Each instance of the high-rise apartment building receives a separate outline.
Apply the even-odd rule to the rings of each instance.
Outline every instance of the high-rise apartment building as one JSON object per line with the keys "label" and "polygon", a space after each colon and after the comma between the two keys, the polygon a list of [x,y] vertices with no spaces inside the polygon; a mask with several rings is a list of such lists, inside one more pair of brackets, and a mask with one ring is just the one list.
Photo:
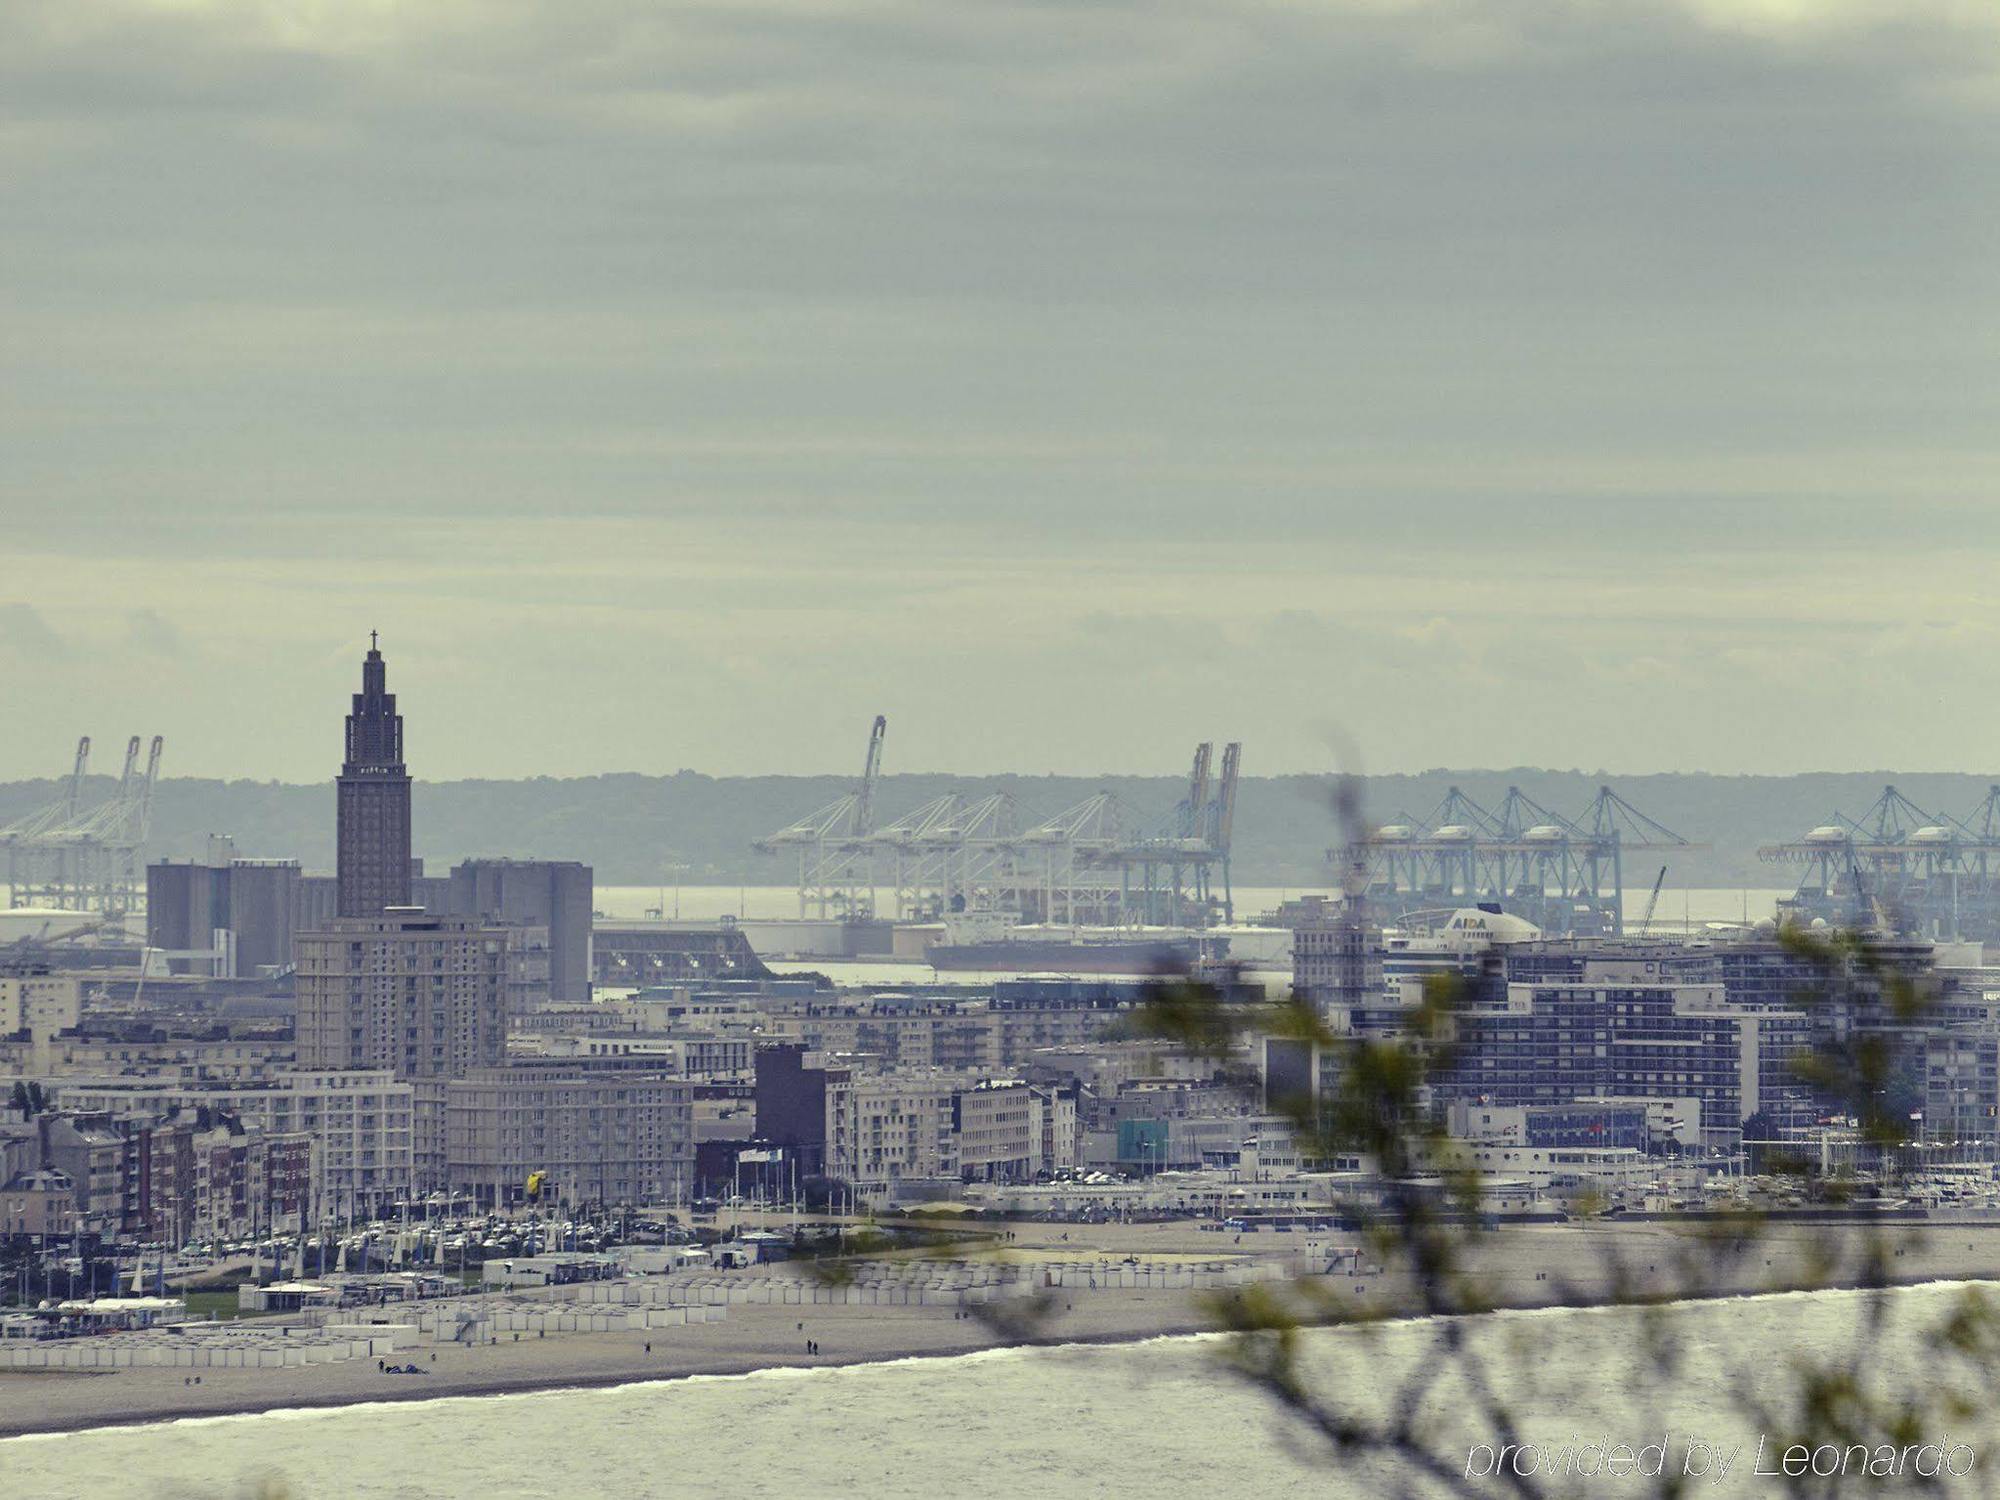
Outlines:
{"label": "high-rise apartment building", "polygon": [[967,1081],[960,1075],[942,1072],[864,1073],[851,1069],[828,1070],[825,1086],[825,1173],[859,1187],[884,1187],[903,1179],[947,1179],[959,1176],[958,1140],[954,1124],[956,1093]]}
{"label": "high-rise apartment building", "polygon": [[323,931],[301,933],[296,940],[297,1051],[302,1069],[385,1069],[401,1080],[457,1078],[473,1068],[498,1066],[504,1060],[506,1027],[507,933],[470,920],[403,909],[382,912],[370,919],[341,919]]}

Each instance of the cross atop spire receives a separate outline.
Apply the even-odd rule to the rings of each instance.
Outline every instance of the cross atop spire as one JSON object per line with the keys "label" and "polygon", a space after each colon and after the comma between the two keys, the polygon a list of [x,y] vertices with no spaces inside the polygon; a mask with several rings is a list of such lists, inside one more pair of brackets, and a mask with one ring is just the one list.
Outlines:
{"label": "cross atop spire", "polygon": [[370,631],[371,647],[362,664],[361,692],[353,695],[352,708],[347,724],[347,766],[399,767],[402,760],[402,728],[394,694],[387,691],[386,665],[379,650],[379,633]]}

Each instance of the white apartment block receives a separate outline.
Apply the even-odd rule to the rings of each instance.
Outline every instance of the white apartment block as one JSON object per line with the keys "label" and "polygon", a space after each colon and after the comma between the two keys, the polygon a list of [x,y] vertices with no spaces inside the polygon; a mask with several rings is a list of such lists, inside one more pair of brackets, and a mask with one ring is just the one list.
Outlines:
{"label": "white apartment block", "polygon": [[206,1107],[235,1114],[249,1127],[278,1136],[306,1134],[319,1144],[320,1202],[337,1216],[376,1211],[409,1196],[413,1183],[413,1088],[383,1070],[283,1072],[262,1083],[194,1083],[99,1078],[56,1081],[55,1092],[61,1107],[83,1111],[160,1115],[170,1109]]}
{"label": "white apartment block", "polygon": [[570,1204],[639,1205],[679,1200],[692,1183],[694,1164],[693,1085],[660,1072],[571,1065],[552,1060],[479,1071],[443,1085],[443,1176],[451,1191],[469,1191],[481,1207],[502,1207],[523,1202],[529,1177],[542,1173],[542,1199]]}
{"label": "white apartment block", "polygon": [[80,977],[73,974],[18,973],[0,975],[0,1038],[25,1032],[38,1041],[51,1037],[58,1031],[78,1028],[82,1015],[82,986]]}
{"label": "white apartment block", "polygon": [[48,1079],[64,1077],[142,1076],[150,1080],[256,1081],[292,1065],[294,1050],[290,1042],[262,1040],[192,1040],[175,1038],[141,1041],[89,1036],[62,1036],[36,1041],[0,1040],[0,1080],[15,1077]]}
{"label": "white apartment block", "polygon": [[954,1096],[960,1171],[969,1180],[1017,1182],[1032,1181],[1038,1170],[1042,1140],[1040,1099],[1036,1091],[1022,1080],[986,1080]]}
{"label": "white apartment block", "polygon": [[680,1031],[667,1034],[651,1035],[633,1033],[579,1033],[547,1035],[534,1040],[535,1053],[542,1057],[615,1058],[656,1060],[663,1069],[688,1077],[749,1077],[753,1070],[755,1038],[749,1035],[718,1035],[693,1031]]}
{"label": "white apartment block", "polygon": [[965,1080],[962,1075],[938,1072],[862,1074],[849,1070],[828,1073],[826,1088],[826,1172],[856,1186],[884,1185],[906,1178],[957,1178],[960,1170],[957,1148],[956,1097]]}

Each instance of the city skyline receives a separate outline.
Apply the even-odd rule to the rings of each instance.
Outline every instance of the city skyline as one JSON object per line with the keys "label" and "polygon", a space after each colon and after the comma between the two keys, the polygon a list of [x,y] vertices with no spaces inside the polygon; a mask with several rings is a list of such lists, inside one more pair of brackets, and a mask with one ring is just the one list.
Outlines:
{"label": "city skyline", "polygon": [[1999,652],[2000,0],[137,0],[19,0],[0,7],[0,540],[0,1391],[0,1467],[22,1495],[309,1493],[540,1500],[586,1495],[1567,1494],[1611,1480],[1664,1496],[1777,1483],[1846,1496],[1991,1472],[2000,1319],[2000,768]]}

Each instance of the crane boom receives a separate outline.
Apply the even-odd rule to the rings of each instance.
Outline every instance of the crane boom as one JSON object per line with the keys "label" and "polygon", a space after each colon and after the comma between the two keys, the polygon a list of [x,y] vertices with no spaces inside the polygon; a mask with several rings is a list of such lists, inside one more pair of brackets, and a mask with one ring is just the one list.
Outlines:
{"label": "crane boom", "polygon": [[858,791],[854,827],[855,836],[863,836],[872,831],[872,808],[874,792],[879,778],[886,731],[886,715],[877,715],[873,723],[864,766],[864,774]]}
{"label": "crane boom", "polygon": [[129,740],[116,799],[121,803],[127,801],[131,794],[142,744],[142,736],[134,735]]}
{"label": "crane boom", "polygon": [[1204,825],[1204,815],[1210,787],[1210,770],[1213,751],[1213,742],[1201,742],[1196,748],[1191,769],[1188,795],[1186,836],[1201,837]]}
{"label": "crane boom", "polygon": [[1217,850],[1226,854],[1230,850],[1242,747],[1240,742],[1232,742],[1226,745],[1223,756],[1212,843]]}
{"label": "crane boom", "polygon": [[163,736],[155,735],[151,741],[144,778],[139,791],[134,822],[134,837],[143,842],[149,835],[154,794],[158,781],[164,742]]}
{"label": "crane boom", "polygon": [[86,735],[80,738],[77,749],[73,772],[69,785],[67,800],[68,816],[73,821],[79,809],[91,746],[90,736]]}
{"label": "crane boom", "polygon": [[1661,892],[1664,880],[1668,872],[1667,866],[1663,865],[1656,876],[1649,895],[1639,927],[1642,933],[1649,931]]}

